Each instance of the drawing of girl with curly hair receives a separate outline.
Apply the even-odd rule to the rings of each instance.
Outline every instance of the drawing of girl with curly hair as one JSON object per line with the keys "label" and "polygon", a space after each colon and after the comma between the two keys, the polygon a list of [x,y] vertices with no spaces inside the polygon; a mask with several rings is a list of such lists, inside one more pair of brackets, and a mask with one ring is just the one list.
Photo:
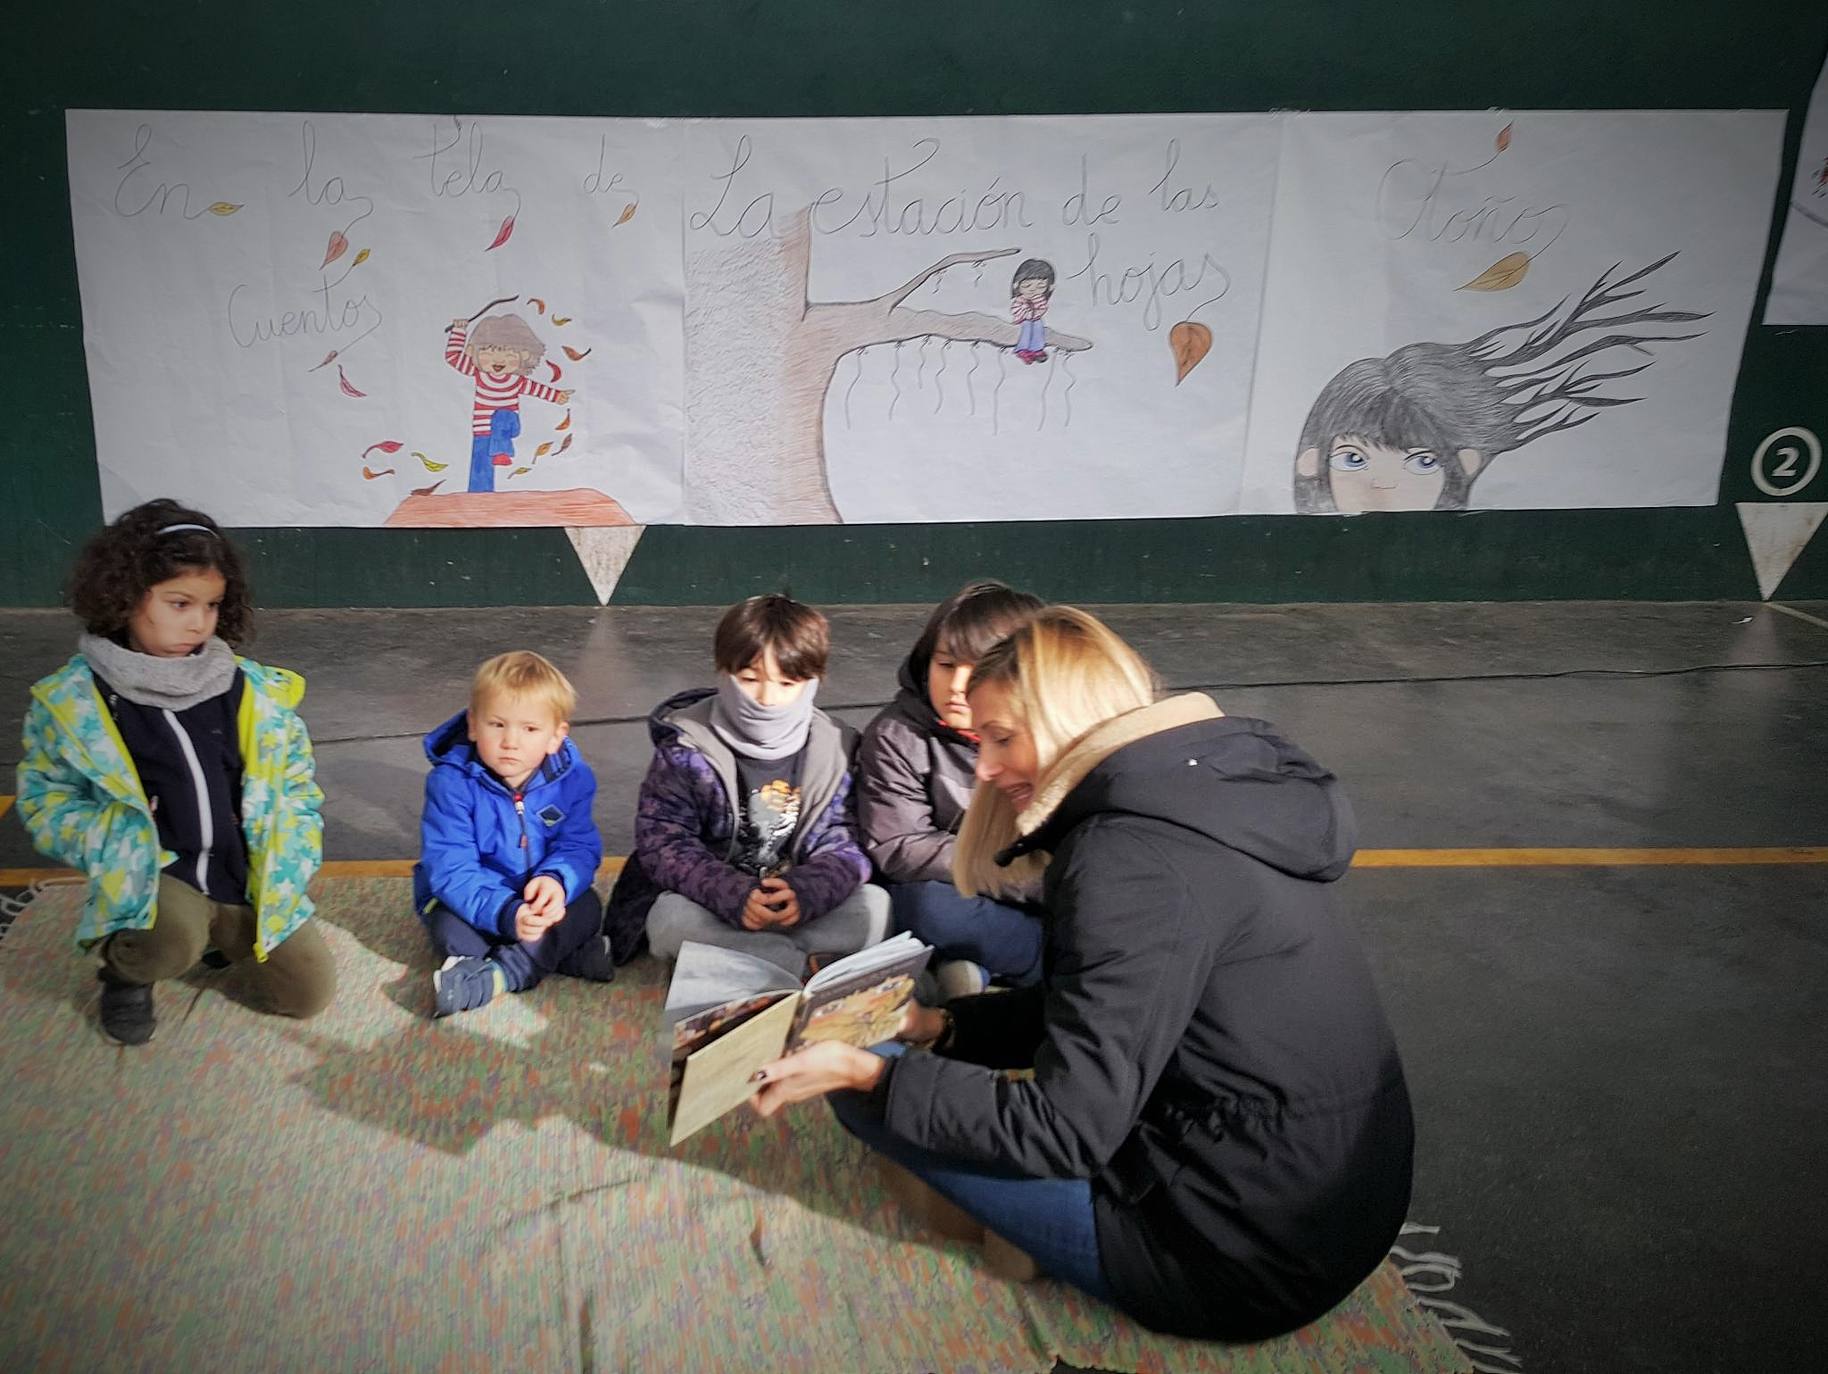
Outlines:
{"label": "drawing of girl with curly hair", "polygon": [[[1311,514],[1398,510],[1465,510],[1474,484],[1497,457],[1550,434],[1584,425],[1603,410],[1642,398],[1599,394],[1602,385],[1643,372],[1655,361],[1647,344],[1694,339],[1705,333],[1644,333],[1644,329],[1699,321],[1708,315],[1656,307],[1602,313],[1644,291],[1623,289],[1655,272],[1677,255],[1673,253],[1614,282],[1609,268],[1565,315],[1566,299],[1535,319],[1499,327],[1461,345],[1421,342],[1404,345],[1384,357],[1359,359],[1342,369],[1321,389],[1303,426],[1294,467],[1294,499],[1297,512]],[[1620,348],[1644,355],[1646,360],[1612,371],[1588,370],[1594,361]],[[1601,329],[1617,331],[1562,352],[1577,337]]]}

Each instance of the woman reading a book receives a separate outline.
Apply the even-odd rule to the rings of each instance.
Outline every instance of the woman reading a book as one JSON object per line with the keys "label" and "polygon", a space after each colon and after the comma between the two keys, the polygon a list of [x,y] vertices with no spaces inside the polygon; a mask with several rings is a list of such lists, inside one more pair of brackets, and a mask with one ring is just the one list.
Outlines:
{"label": "woman reading a book", "polygon": [[897,1195],[951,1235],[982,1237],[989,1265],[1010,1277],[1054,1276],[1114,1304],[1154,1329],[1204,1339],[1261,1340],[1323,1315],[1375,1269],[1398,1234],[1410,1197],[1413,1131],[1402,1065],[1361,950],[1337,915],[1328,885],[1347,870],[1354,847],[1354,822],[1335,778],[1262,721],[1226,717],[1200,693],[1158,699],[1156,679],[1138,654],[1091,615],[1061,606],[1045,611],[979,660],[968,695],[981,738],[977,787],[960,834],[953,874],[962,893],[996,895],[1042,877],[1046,944],[1040,983],[931,1008],[909,1005],[897,1044],[869,1052],[838,1043],[815,1044],[766,1066],[756,1104],[763,1114],[828,1092],[841,1122],[890,1162]]}

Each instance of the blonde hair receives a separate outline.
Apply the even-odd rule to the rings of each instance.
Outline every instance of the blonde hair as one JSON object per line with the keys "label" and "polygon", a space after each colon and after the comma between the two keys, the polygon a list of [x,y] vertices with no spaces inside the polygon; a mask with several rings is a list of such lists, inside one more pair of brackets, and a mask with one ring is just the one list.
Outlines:
{"label": "blonde hair", "polygon": [[[1070,606],[1054,606],[1035,612],[1033,619],[989,650],[972,670],[970,691],[990,682],[1006,686],[1012,709],[1034,740],[1039,770],[1034,794],[1044,796],[1055,768],[1078,741],[1107,720],[1155,702],[1160,691],[1157,677],[1138,653],[1094,616]],[[953,875],[956,886],[967,895],[1012,893],[1029,884],[1046,864],[1042,855],[1028,854],[1001,868],[995,862],[995,855],[1020,837],[1017,811],[1000,789],[980,784],[972,796],[954,852]]]}
{"label": "blonde hair", "polygon": [[576,705],[576,692],[566,676],[544,657],[531,651],[511,651],[488,659],[477,669],[472,682],[470,709],[473,715],[482,712],[488,702],[500,699],[527,700],[550,709],[559,724],[568,724]]}
{"label": "blonde hair", "polygon": [[530,374],[541,362],[545,353],[545,346],[520,316],[509,314],[488,317],[480,321],[465,342],[465,356],[474,364],[479,348],[498,347],[515,351],[519,356],[518,373],[523,376]]}

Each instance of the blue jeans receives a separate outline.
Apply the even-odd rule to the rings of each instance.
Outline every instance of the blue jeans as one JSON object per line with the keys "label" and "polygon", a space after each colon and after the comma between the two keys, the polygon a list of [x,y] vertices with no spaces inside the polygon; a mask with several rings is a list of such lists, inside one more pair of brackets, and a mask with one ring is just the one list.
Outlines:
{"label": "blue jeans", "polygon": [[982,897],[966,897],[948,882],[925,881],[890,885],[891,902],[897,930],[910,932],[934,949],[938,960],[964,959],[981,965],[993,975],[1024,986],[1040,978],[1043,938],[1040,917],[1035,909]]}
{"label": "blue jeans", "polygon": [[[862,1142],[921,1178],[925,1183],[1033,1259],[1040,1271],[1115,1306],[1117,1300],[1102,1270],[1090,1183],[1083,1179],[1037,1178],[958,1160],[914,1146],[894,1135],[863,1106],[863,1094],[838,1091],[828,1097],[838,1121]],[[875,1052],[891,1058],[906,1048],[892,1043],[875,1047]]]}
{"label": "blue jeans", "polygon": [[494,488],[494,455],[499,453],[514,454],[512,440],[519,435],[521,428],[518,411],[499,409],[491,412],[491,428],[487,434],[473,435],[468,488],[469,492],[492,492]]}
{"label": "blue jeans", "polygon": [[1017,342],[1015,346],[1017,351],[1044,351],[1044,325],[1040,319],[1024,320],[1020,325]]}
{"label": "blue jeans", "polygon": [[534,942],[507,940],[479,931],[439,902],[422,916],[434,948],[442,956],[492,958],[503,970],[508,991],[526,991],[555,971],[561,962],[601,932],[603,913],[601,900],[593,890],[589,890],[568,905],[564,917]]}

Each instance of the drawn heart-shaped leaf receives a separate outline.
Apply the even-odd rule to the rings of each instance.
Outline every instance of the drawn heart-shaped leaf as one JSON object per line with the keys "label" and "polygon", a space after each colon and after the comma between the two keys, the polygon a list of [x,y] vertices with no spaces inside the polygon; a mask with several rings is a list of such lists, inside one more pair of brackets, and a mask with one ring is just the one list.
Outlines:
{"label": "drawn heart-shaped leaf", "polygon": [[1169,343],[1176,362],[1176,387],[1201,362],[1210,350],[1212,339],[1211,331],[1206,325],[1191,321],[1183,321],[1170,328]]}

